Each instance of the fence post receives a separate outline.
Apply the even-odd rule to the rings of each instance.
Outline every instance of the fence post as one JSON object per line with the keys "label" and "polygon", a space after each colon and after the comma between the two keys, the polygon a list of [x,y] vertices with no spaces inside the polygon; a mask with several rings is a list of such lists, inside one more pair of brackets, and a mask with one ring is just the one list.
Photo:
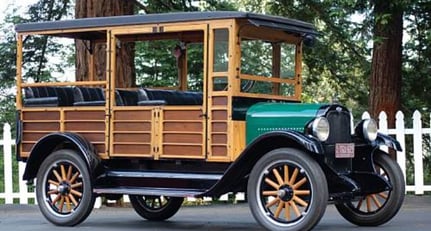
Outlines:
{"label": "fence post", "polygon": [[420,195],[424,194],[424,180],[423,169],[422,146],[423,141],[422,136],[422,129],[421,116],[420,112],[416,110],[413,114],[413,138],[414,142],[413,146],[414,158],[414,170],[415,194],[420,194]]}
{"label": "fence post", "polygon": [[21,162],[18,163],[19,181],[19,198],[20,204],[28,204],[28,196],[29,198],[28,189],[26,183],[21,177],[24,175],[25,165],[25,163]]}
{"label": "fence post", "polygon": [[4,168],[5,186],[4,184],[5,190],[5,203],[8,204],[13,204],[13,179],[12,175],[13,171],[12,166],[12,150],[11,145],[12,147],[11,129],[10,125],[6,123],[3,128],[3,144],[4,164]]}
{"label": "fence post", "polygon": [[[383,111],[382,110],[379,114],[379,132],[383,133],[384,134],[388,134],[388,129],[387,114]],[[380,149],[388,153],[389,150],[387,146],[385,144],[384,146],[380,146]]]}
{"label": "fence post", "polygon": [[405,147],[406,149],[405,142],[405,131],[404,114],[400,111],[399,110],[396,114],[396,120],[395,131],[396,139],[400,144],[402,148],[402,151],[398,151],[397,154],[397,160],[398,164],[399,164],[404,176],[405,181],[406,179],[406,154]]}

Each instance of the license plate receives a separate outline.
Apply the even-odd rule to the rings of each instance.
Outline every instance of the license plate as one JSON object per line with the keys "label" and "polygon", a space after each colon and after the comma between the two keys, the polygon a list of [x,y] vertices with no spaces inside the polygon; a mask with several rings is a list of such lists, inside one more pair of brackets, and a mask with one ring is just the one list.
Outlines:
{"label": "license plate", "polygon": [[354,143],[337,143],[335,147],[335,157],[338,158],[353,158],[354,156],[355,147],[354,149]]}

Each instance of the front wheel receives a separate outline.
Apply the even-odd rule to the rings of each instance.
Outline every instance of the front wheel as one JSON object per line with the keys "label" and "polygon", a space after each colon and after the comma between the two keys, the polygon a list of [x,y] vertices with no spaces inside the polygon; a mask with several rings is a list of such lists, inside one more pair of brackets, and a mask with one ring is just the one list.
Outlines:
{"label": "front wheel", "polygon": [[178,197],[153,196],[140,195],[129,195],[130,201],[132,206],[137,213],[142,217],[148,220],[157,221],[165,220],[171,217],[176,214],[176,213],[180,208],[183,202],[184,198]]}
{"label": "front wheel", "polygon": [[94,206],[95,197],[92,192],[92,183],[90,173],[84,160],[74,150],[65,149],[54,152],[45,159],[39,169],[37,174],[36,195],[37,201],[40,209],[45,218],[54,224],[62,226],[73,226],[80,223],[88,217]]}
{"label": "front wheel", "polygon": [[390,190],[374,194],[364,196],[357,201],[353,201],[336,204],[336,208],[343,217],[350,222],[359,226],[377,226],[385,223],[392,219],[398,212],[404,200],[405,188],[404,177],[398,164],[387,155],[383,153],[376,153],[374,156],[375,170],[392,185],[392,190]]}
{"label": "front wheel", "polygon": [[326,177],[317,162],[305,153],[299,150],[288,148],[280,148],[272,151],[264,155],[256,164],[253,168],[250,175],[247,189],[249,206],[254,217],[260,224],[269,230],[310,230],[319,222],[326,209],[328,198],[328,191]]}

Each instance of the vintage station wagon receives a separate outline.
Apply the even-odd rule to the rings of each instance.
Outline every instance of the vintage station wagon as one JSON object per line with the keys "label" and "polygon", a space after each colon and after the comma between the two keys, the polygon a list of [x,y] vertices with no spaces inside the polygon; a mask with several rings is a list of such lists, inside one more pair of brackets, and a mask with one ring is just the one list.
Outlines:
{"label": "vintage station wagon", "polygon": [[[174,215],[180,208],[185,197],[219,196],[231,192],[245,192],[253,217],[264,227],[270,230],[309,230],[317,224],[323,215],[328,202],[332,202],[343,217],[354,224],[362,226],[375,226],[388,222],[398,211],[404,199],[404,178],[397,164],[379,147],[383,145],[397,151],[401,150],[399,143],[392,138],[377,132],[376,122],[371,119],[362,120],[354,127],[348,108],[338,104],[301,104],[302,82],[302,47],[311,43],[317,34],[312,24],[281,17],[241,12],[193,12],[93,18],[22,24],[16,26],[17,38],[17,99],[18,121],[17,158],[27,163],[23,178],[31,184],[36,180],[37,201],[43,215],[52,223],[63,226],[72,226],[84,221],[92,210],[96,196],[102,196],[114,199],[128,194],[132,206],[141,217],[150,220],[165,220]],[[85,45],[87,73],[85,80],[46,82],[23,77],[27,71],[23,61],[26,40],[33,37],[66,38]],[[130,72],[119,60],[121,46],[129,46],[136,69]],[[131,86],[126,86],[118,80],[126,71],[134,81]],[[149,57],[150,49],[166,52],[163,58]]]}

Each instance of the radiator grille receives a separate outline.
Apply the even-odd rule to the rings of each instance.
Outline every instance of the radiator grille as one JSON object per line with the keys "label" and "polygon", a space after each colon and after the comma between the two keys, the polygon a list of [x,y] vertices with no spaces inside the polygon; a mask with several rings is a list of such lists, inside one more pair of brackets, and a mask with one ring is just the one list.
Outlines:
{"label": "radiator grille", "polygon": [[327,113],[327,118],[330,125],[330,133],[328,138],[326,142],[327,144],[342,143],[347,143],[351,142],[351,130],[350,123],[351,125],[350,118],[350,113],[345,111],[341,111],[335,110]]}

